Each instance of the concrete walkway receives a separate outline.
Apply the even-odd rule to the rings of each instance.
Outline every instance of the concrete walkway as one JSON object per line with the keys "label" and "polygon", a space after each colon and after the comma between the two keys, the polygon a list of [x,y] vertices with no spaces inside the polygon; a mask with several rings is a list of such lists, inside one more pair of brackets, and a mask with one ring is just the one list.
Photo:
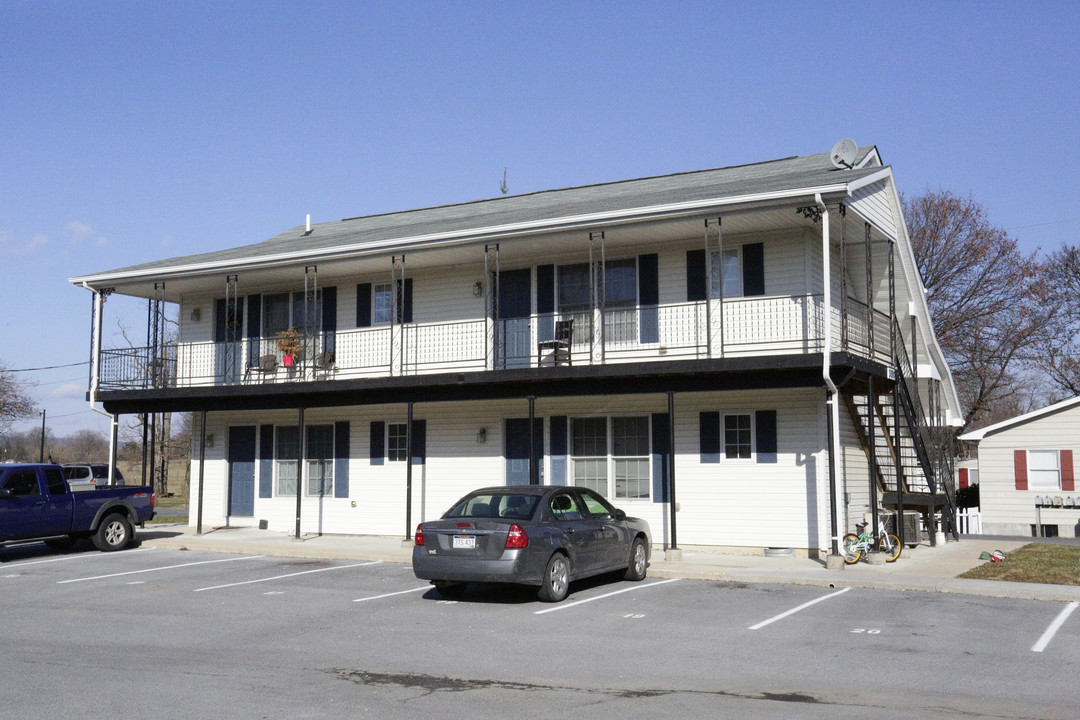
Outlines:
{"label": "concrete walkway", "polygon": [[[1007,554],[1032,540],[1023,538],[986,538],[975,536],[933,547],[921,545],[906,551],[894,564],[873,565],[863,562],[836,570],[826,570],[823,562],[804,558],[719,553],[703,547],[683,547],[681,561],[665,560],[663,551],[655,548],[648,572],[651,577],[696,579],[748,583],[774,583],[812,585],[828,588],[857,587],[956,593],[1000,597],[1060,601],[1080,601],[1080,587],[1025,583],[959,579],[955,576],[986,561],[979,560],[980,553],[999,549]],[[411,563],[412,544],[399,537],[326,535],[306,535],[297,540],[292,534],[249,528],[205,528],[201,536],[185,524],[150,524],[136,533],[143,547],[320,559],[365,560]]]}

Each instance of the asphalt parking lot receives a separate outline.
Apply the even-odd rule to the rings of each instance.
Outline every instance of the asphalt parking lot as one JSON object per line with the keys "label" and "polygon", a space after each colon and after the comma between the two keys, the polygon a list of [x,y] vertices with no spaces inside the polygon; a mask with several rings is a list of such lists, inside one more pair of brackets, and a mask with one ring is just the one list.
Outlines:
{"label": "asphalt parking lot", "polygon": [[1080,697],[1074,669],[1080,664],[1080,615],[1071,603],[854,588],[764,585],[665,578],[632,583],[609,577],[575,583],[563,604],[542,604],[527,588],[474,588],[454,602],[443,598],[402,563],[304,559],[146,548],[115,553],[79,552],[61,554],[32,546],[7,551],[0,572],[4,611],[0,637],[7,656],[0,672],[5,694],[0,717],[84,716],[92,696],[95,714],[131,713],[134,696],[156,717],[331,717],[506,716],[507,702],[521,718],[589,710],[589,717],[653,717],[679,712],[702,717],[728,712],[751,717],[1005,717],[1074,718]]}

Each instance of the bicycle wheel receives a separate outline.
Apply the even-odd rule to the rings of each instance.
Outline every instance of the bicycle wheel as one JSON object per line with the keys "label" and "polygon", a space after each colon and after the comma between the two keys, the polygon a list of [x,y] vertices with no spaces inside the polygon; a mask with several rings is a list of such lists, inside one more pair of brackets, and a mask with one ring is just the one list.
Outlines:
{"label": "bicycle wheel", "polygon": [[854,564],[858,562],[862,555],[863,551],[859,544],[859,536],[854,534],[849,533],[844,536],[841,546],[841,552],[844,558],[845,564]]}
{"label": "bicycle wheel", "polygon": [[886,562],[893,562],[899,557],[902,547],[899,540],[896,535],[890,534],[885,534],[880,538],[878,551],[886,555]]}

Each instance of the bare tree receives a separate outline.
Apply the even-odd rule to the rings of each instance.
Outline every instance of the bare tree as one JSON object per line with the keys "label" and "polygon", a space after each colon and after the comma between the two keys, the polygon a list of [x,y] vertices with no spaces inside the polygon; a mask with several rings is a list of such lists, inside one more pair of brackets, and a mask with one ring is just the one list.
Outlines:
{"label": "bare tree", "polygon": [[1080,396],[1080,246],[1063,245],[1061,249],[1051,255],[1046,264],[1044,277],[1045,281],[1044,291],[1050,306],[1056,311],[1047,334],[1038,347],[1036,363],[1052,383],[1057,394],[1067,397]]}
{"label": "bare tree", "polygon": [[967,408],[965,420],[968,427],[979,427],[1004,413],[1022,406],[1030,395],[1025,372],[1034,360],[1034,349],[1044,337],[1054,310],[1047,305],[1039,281],[1040,265],[1037,253],[1025,255],[1006,231],[991,224],[984,207],[970,197],[960,197],[949,191],[928,191],[921,195],[901,198],[907,225],[926,292],[934,329],[953,372],[960,398]]}
{"label": "bare tree", "polygon": [[33,414],[37,409],[27,391],[32,383],[17,379],[15,373],[7,369],[4,364],[0,362],[0,434],[5,433],[15,421]]}

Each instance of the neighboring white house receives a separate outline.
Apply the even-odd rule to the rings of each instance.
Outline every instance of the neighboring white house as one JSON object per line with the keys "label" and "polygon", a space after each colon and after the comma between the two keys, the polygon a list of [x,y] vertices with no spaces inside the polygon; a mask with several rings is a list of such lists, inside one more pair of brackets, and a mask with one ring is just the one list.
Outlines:
{"label": "neighboring white house", "polygon": [[977,443],[980,508],[983,533],[1030,536],[1080,537],[1080,496],[1075,492],[1074,459],[1080,450],[1080,396],[960,436],[960,440]]}
{"label": "neighboring white house", "polygon": [[[96,295],[94,321],[99,329],[110,292],[149,299],[153,318],[165,302],[179,304],[180,338],[135,349],[95,348],[90,398],[113,414],[192,410],[197,420],[192,467],[192,523],[258,525],[285,531],[409,536],[418,521],[439,516],[456,498],[479,486],[509,483],[568,483],[594,487],[631,514],[648,519],[657,544],[795,548],[816,555],[874,506],[931,512],[951,503],[951,467],[944,439],[963,415],[930,321],[893,178],[874,147],[863,147],[851,167],[838,167],[824,154],[298,226],[264,242],[73,278]],[[278,341],[289,328],[301,339],[294,349]]]}

